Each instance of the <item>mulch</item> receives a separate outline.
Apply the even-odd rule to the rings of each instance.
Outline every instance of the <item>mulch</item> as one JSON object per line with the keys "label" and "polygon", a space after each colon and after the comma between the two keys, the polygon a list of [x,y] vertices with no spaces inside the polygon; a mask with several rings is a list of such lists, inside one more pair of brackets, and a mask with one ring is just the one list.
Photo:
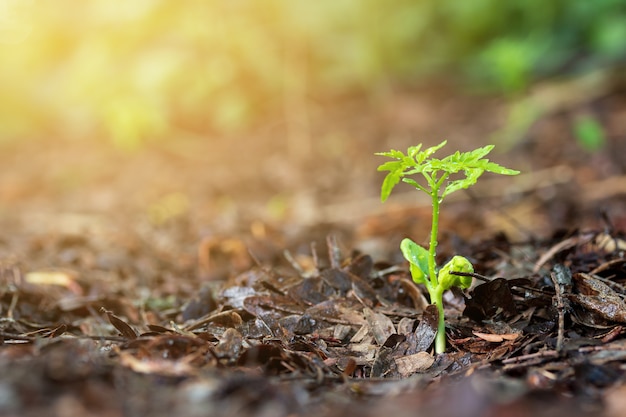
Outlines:
{"label": "mulch", "polygon": [[[436,331],[437,310],[428,304],[425,290],[413,284],[403,263],[375,261],[366,252],[344,251],[332,234],[320,245],[312,244],[307,252],[286,248],[280,263],[255,265],[225,280],[210,278],[192,288],[169,291],[172,277],[165,279],[162,293],[141,294],[141,271],[122,270],[102,259],[90,265],[90,280],[77,270],[43,270],[24,272],[20,263],[2,262],[0,305],[2,309],[0,363],[3,376],[1,410],[4,415],[266,415],[340,415],[347,412],[373,416],[385,412],[449,415],[500,415],[503,410],[544,415],[571,407],[572,415],[589,415],[620,404],[624,383],[624,326],[626,322],[624,233],[606,230],[560,234],[539,242],[511,243],[502,234],[476,244],[468,255],[479,272],[470,291],[451,291],[446,298],[448,352],[434,356],[432,346]],[[63,238],[50,247],[76,250],[80,259],[89,259],[89,240]],[[233,250],[221,262],[241,256]],[[216,245],[204,250],[225,251]]]}

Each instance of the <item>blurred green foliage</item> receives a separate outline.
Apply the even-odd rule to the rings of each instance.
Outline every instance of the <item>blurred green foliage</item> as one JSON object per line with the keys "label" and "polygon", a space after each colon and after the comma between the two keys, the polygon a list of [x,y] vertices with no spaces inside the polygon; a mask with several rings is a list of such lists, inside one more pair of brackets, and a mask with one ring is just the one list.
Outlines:
{"label": "blurred green foliage", "polygon": [[284,111],[286,98],[292,93],[304,97],[377,92],[392,83],[414,83],[442,76],[469,88],[513,95],[522,92],[535,80],[566,72],[577,72],[626,59],[626,6],[622,0],[509,0],[421,0],[322,0],[315,2],[300,0],[191,0],[181,3],[162,0],[101,0],[38,2],[31,0],[0,0],[0,139],[60,134],[79,137],[104,137],[121,146],[131,148],[147,140],[176,136],[184,132],[193,134],[224,133],[251,128],[270,115]]}
{"label": "blurred green foliage", "polygon": [[585,150],[592,153],[597,152],[602,149],[603,149],[606,144],[606,136],[603,128],[596,118],[589,115],[581,115],[574,120],[574,135],[579,145]]}

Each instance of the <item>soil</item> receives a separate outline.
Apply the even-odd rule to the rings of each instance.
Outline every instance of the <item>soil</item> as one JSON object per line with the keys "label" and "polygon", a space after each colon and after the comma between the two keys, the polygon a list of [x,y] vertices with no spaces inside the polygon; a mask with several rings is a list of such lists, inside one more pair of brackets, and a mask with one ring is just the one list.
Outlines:
{"label": "soil", "polygon": [[[113,149],[104,141],[48,138],[2,144],[0,187],[0,416],[279,416],[404,415],[473,416],[518,415],[620,416],[624,414],[626,346],[626,157],[626,96],[620,89],[574,106],[552,109],[516,140],[499,144],[489,158],[524,173],[514,178],[485,175],[473,190],[455,195],[441,212],[439,262],[461,253],[473,261],[477,275],[470,290],[449,292],[445,298],[448,350],[442,355],[432,353],[437,318],[424,289],[412,283],[398,246],[404,236],[426,244],[430,223],[430,206],[412,190],[401,187],[384,206],[378,196],[382,175],[375,170],[381,160],[374,152],[449,139],[447,149],[469,150],[490,142],[489,133],[505,122],[507,105],[500,100],[429,91],[401,91],[369,101],[347,97],[310,109],[309,129],[297,133],[272,120],[249,135],[196,138],[188,132],[171,141],[153,143],[135,154]],[[598,152],[585,151],[573,137],[572,122],[579,114],[593,114],[604,125],[607,142]]]}

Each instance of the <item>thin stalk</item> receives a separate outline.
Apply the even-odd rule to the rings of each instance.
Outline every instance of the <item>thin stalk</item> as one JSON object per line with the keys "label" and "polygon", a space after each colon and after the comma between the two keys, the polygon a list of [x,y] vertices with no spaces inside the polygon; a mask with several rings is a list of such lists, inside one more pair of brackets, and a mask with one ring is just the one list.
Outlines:
{"label": "thin stalk", "polygon": [[439,206],[441,202],[439,191],[442,185],[449,175],[445,174],[438,180],[434,181],[430,180],[431,190],[430,194],[432,199],[432,220],[430,241],[429,250],[429,272],[431,285],[428,289],[431,297],[431,302],[437,306],[438,312],[438,328],[435,343],[435,351],[437,354],[445,352],[446,348],[445,321],[443,303],[443,289],[438,281],[436,270],[436,250],[438,243]]}
{"label": "thin stalk", "polygon": [[445,322],[444,318],[443,297],[443,291],[439,286],[431,293],[431,302],[437,306],[438,312],[438,323],[437,332],[435,340],[435,353],[437,354],[444,353],[446,349],[446,345]]}
{"label": "thin stalk", "polygon": [[433,188],[431,191],[432,205],[432,219],[430,240],[429,249],[429,256],[428,263],[430,279],[431,283],[434,287],[438,286],[438,282],[436,274],[436,250],[438,243],[438,239],[437,237],[438,233],[439,211],[439,203],[438,189]]}
{"label": "thin stalk", "polygon": [[435,351],[437,354],[445,352],[446,347],[445,326],[443,304],[443,292],[436,275],[436,249],[438,242],[437,238],[439,215],[439,203],[438,188],[433,190],[431,195],[432,199],[432,208],[433,206],[432,218],[431,235],[429,249],[429,272],[431,284],[429,290],[431,298],[431,302],[437,306],[438,312],[438,325],[435,343]]}

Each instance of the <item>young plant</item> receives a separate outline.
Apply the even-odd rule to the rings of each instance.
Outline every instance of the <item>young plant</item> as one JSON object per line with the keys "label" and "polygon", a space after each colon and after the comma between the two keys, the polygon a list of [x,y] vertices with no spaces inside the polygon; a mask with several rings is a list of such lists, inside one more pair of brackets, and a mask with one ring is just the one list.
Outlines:
{"label": "young plant", "polygon": [[[409,147],[406,155],[402,151],[393,150],[376,154],[395,159],[379,166],[377,171],[389,171],[382,184],[381,199],[383,203],[389,196],[394,187],[402,180],[430,196],[432,201],[432,221],[429,250],[407,238],[402,241],[400,247],[403,254],[410,264],[410,272],[415,283],[424,284],[430,296],[431,302],[437,306],[439,314],[438,329],[435,342],[435,353],[442,353],[446,350],[443,292],[455,286],[465,289],[471,285],[471,277],[456,275],[452,272],[474,273],[474,268],[470,261],[461,256],[455,256],[440,269],[436,264],[436,254],[439,219],[439,208],[445,197],[461,189],[465,189],[476,183],[478,178],[486,171],[506,175],[518,175],[519,171],[506,168],[483,158],[495,147],[490,145],[468,152],[457,152],[442,159],[432,158],[433,154],[448,143],[444,141],[438,145],[421,151],[422,145]],[[406,177],[421,174],[425,180],[425,185]]]}

